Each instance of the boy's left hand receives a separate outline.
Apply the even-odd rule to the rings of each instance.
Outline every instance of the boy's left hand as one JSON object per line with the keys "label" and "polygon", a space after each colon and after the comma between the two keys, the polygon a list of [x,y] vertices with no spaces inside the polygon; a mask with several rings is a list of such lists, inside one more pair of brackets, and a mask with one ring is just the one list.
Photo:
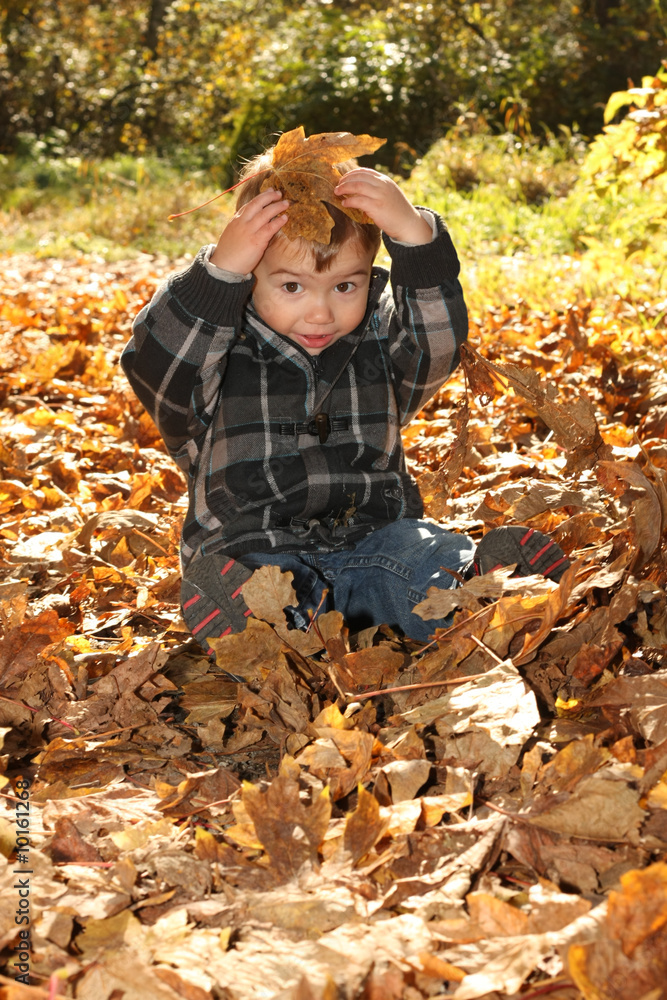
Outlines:
{"label": "boy's left hand", "polygon": [[433,235],[431,227],[391,178],[372,169],[364,168],[356,168],[345,174],[335,189],[335,193],[345,207],[360,209],[368,214],[377,226],[393,240],[418,245],[431,243]]}

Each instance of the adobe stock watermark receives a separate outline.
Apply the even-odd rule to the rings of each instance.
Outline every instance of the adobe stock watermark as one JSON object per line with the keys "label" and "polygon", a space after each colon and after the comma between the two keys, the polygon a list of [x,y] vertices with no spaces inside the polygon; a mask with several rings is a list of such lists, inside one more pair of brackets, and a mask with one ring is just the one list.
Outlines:
{"label": "adobe stock watermark", "polygon": [[15,955],[9,966],[15,969],[14,979],[19,982],[29,986],[30,964],[30,936],[31,932],[30,897],[30,877],[33,873],[30,867],[30,780],[21,778],[15,783],[16,806],[15,811],[16,816],[15,823],[16,836],[15,841],[15,867],[13,871],[16,877],[13,887],[17,892],[14,922],[19,928],[17,941],[14,947]]}

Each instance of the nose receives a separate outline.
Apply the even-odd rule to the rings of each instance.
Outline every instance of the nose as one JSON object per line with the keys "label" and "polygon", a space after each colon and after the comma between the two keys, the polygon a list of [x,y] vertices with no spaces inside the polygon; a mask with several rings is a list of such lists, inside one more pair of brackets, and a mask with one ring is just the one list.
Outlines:
{"label": "nose", "polygon": [[310,324],[319,325],[331,323],[334,321],[334,314],[328,299],[325,295],[318,295],[311,300],[305,313],[304,319]]}

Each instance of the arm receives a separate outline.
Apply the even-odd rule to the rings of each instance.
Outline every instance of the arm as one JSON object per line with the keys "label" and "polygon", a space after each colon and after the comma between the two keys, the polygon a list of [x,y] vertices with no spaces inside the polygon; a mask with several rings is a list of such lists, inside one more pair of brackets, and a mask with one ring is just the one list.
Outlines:
{"label": "arm", "polygon": [[187,270],[170,278],[156,293],[135,319],[132,338],[121,355],[121,365],[136,394],[156,424],[170,453],[186,472],[188,467],[187,444],[204,432],[211,421],[227,353],[241,320],[243,308],[252,288],[252,281],[225,282],[211,275],[206,267],[205,254],[208,248],[203,248]]}
{"label": "arm", "polygon": [[430,212],[436,226],[436,234],[426,219],[427,210],[415,208],[391,179],[373,170],[359,169],[346,173],[335,190],[344,206],[364,210],[383,231],[385,245],[392,259],[391,277],[394,303],[387,303],[382,321],[385,326],[402,424],[407,423],[439,388],[459,363],[461,343],[466,340],[468,331],[467,312],[459,280],[459,262],[449,234],[440,217]]}
{"label": "arm", "polygon": [[156,292],[151,302],[140,311],[133,325],[133,336],[122,355],[121,364],[135,392],[155,422],[172,456],[186,471],[189,464],[188,445],[206,431],[212,419],[229,349],[242,320],[243,309],[253,287],[252,270],[261,258],[270,240],[286,220],[283,203],[278,192],[267,190],[242,207],[230,221],[214,249],[204,248],[187,270],[174,276]]}
{"label": "arm", "polygon": [[393,297],[384,319],[388,329],[389,351],[401,415],[401,423],[406,425],[441,387],[460,362],[460,347],[468,337],[468,316],[462,289],[458,279],[459,261],[450,236],[441,218],[432,212],[436,227],[436,235],[431,243],[418,246],[403,246],[385,237],[385,246],[392,259],[391,278]]}

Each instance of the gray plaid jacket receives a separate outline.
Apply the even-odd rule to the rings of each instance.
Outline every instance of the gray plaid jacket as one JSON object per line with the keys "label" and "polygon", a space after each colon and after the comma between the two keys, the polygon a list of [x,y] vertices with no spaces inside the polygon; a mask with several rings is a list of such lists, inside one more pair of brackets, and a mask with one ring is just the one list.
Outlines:
{"label": "gray plaid jacket", "polygon": [[236,557],[259,551],[329,551],[349,545],[369,531],[403,517],[420,517],[424,509],[416,485],[406,470],[400,429],[420,410],[458,364],[460,344],[466,339],[468,326],[456,252],[445,226],[437,216],[437,234],[431,244],[411,247],[384,240],[392,260],[391,279],[385,268],[373,268],[366,315],[359,327],[314,358],[263,322],[251,306],[252,279],[233,283],[213,276],[204,264],[204,247],[188,269],[171,277],[140,312],[120,362],[134,390],[156,424],[170,453],[188,479],[189,505],[183,528],[181,558],[184,569],[192,560],[218,551]]}

